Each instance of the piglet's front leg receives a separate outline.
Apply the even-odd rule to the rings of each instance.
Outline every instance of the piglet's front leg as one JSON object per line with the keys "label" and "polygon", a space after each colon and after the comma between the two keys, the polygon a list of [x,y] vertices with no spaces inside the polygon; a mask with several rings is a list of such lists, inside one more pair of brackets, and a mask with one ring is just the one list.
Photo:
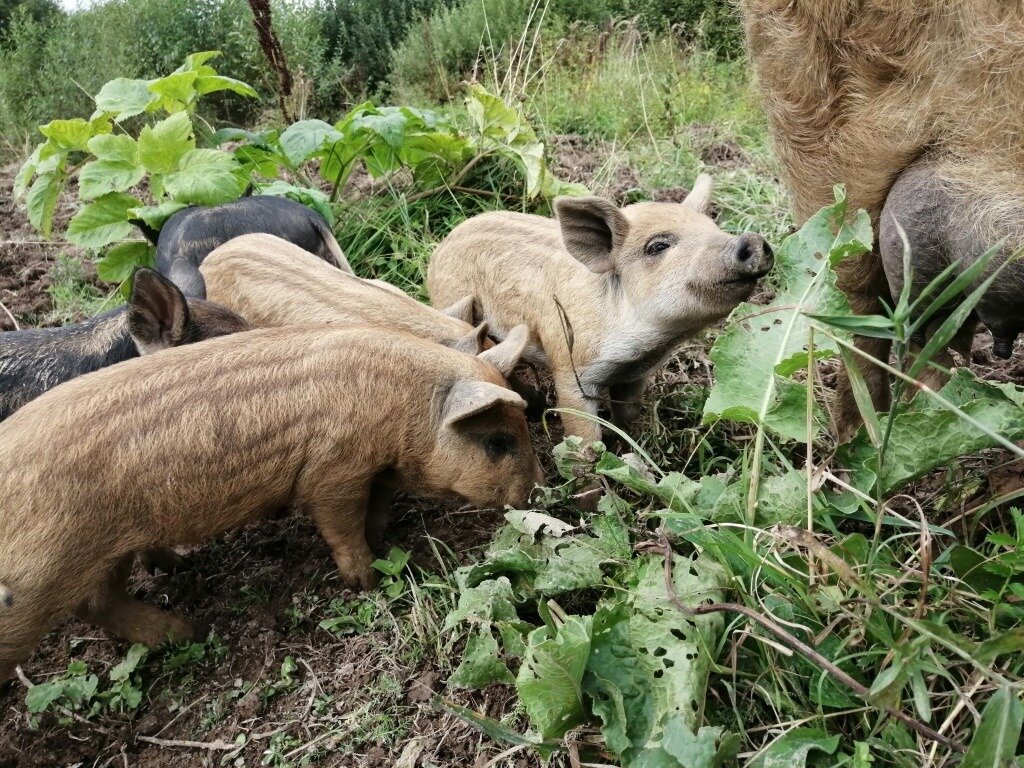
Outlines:
{"label": "piglet's front leg", "polygon": [[308,506],[309,514],[332,550],[333,557],[345,584],[352,587],[371,590],[378,584],[379,574],[371,567],[374,559],[366,539],[366,521],[368,509],[368,496],[363,492],[357,496],[312,502]]}
{"label": "piglet's front leg", "polygon": [[[561,409],[570,409],[597,417],[598,403],[596,399],[588,397],[581,389],[574,373],[570,371],[555,375],[555,385],[557,397],[557,407]],[[601,440],[601,426],[595,419],[582,415],[560,412],[565,436],[573,435],[582,438],[585,444]]]}

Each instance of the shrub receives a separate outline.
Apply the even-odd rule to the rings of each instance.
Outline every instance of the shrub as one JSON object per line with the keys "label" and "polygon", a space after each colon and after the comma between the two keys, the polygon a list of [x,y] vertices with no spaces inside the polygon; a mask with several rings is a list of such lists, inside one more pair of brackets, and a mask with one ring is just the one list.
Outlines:
{"label": "shrub", "polygon": [[484,50],[494,57],[513,49],[522,36],[534,4],[529,0],[464,0],[457,5],[438,10],[419,25],[414,25],[394,53],[390,83],[398,100],[450,100],[459,90],[459,84],[472,69]]}

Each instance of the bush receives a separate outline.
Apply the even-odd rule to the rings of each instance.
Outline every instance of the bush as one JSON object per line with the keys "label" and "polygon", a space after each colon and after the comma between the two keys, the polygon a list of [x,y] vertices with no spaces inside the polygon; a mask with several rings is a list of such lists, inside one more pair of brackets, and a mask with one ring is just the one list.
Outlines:
{"label": "bush", "polygon": [[490,56],[499,56],[502,50],[509,51],[514,49],[527,24],[533,2],[529,0],[464,0],[457,5],[440,9],[418,26],[413,26],[394,53],[390,85],[399,101],[450,100],[459,90],[459,83],[472,70],[482,51],[488,51]]}
{"label": "bush", "polygon": [[726,57],[734,57],[741,54],[743,49],[743,31],[739,11],[730,0],[623,0],[623,17],[637,17],[642,28],[654,30],[672,27],[688,42],[692,42],[707,50],[716,52]]}

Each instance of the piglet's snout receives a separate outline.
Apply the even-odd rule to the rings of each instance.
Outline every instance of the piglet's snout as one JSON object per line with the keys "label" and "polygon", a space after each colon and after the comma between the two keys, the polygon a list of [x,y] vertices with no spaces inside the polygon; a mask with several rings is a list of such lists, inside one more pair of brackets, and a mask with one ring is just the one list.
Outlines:
{"label": "piglet's snout", "polygon": [[773,251],[765,239],[759,235],[752,233],[746,233],[736,238],[728,252],[729,266],[740,277],[752,279],[757,279],[767,274],[771,269],[774,263]]}

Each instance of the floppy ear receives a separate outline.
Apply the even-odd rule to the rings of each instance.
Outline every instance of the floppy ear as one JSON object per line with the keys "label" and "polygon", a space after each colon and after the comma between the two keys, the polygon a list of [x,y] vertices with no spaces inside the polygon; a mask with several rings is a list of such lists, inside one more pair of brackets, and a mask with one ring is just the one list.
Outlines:
{"label": "floppy ear", "polygon": [[459,379],[453,386],[446,397],[442,410],[442,423],[445,428],[453,428],[466,419],[479,415],[503,403],[508,403],[525,410],[526,403],[518,394],[504,387],[488,382],[469,379]]}
{"label": "floppy ear", "polygon": [[468,295],[450,306],[441,310],[447,316],[472,324],[474,320],[474,296]]}
{"label": "floppy ear", "polygon": [[529,330],[526,325],[518,325],[513,328],[502,342],[489,349],[478,354],[478,358],[492,364],[504,377],[510,375],[518,363],[529,340]]}
{"label": "floppy ear", "polygon": [[452,349],[472,355],[477,355],[484,349],[488,331],[488,326],[485,321],[464,336],[457,340],[452,345]]}
{"label": "floppy ear", "polygon": [[612,202],[600,197],[563,197],[555,198],[554,209],[560,226],[563,243],[569,254],[597,274],[613,270],[615,256],[626,237],[629,227],[628,220]]}
{"label": "floppy ear", "polygon": [[696,179],[690,192],[682,203],[700,212],[706,214],[709,206],[713,184],[712,178],[707,174],[701,173]]}
{"label": "floppy ear", "polygon": [[143,355],[180,344],[183,340],[190,321],[190,314],[187,302],[181,290],[168,279],[149,268],[138,268],[133,275],[131,296],[128,307],[128,323],[129,331],[139,351]]}

